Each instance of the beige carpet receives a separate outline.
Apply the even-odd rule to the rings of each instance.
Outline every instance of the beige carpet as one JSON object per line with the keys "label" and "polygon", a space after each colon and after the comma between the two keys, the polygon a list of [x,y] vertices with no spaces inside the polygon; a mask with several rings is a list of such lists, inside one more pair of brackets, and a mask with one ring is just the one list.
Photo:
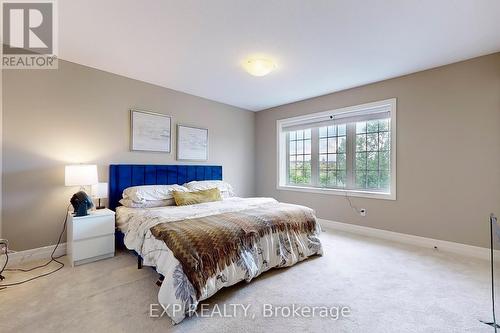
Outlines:
{"label": "beige carpet", "polygon": [[[249,303],[256,318],[189,318],[174,327],[167,318],[149,319],[149,303],[156,303],[158,287],[154,284],[158,275],[148,267],[137,271],[135,257],[126,253],[119,254],[114,258],[73,268],[67,267],[53,275],[21,286],[0,291],[0,332],[274,332],[493,332],[491,328],[477,321],[489,318],[489,299],[488,262],[460,257],[431,250],[337,232],[326,232],[321,236],[326,252],[324,256],[308,260],[290,268],[270,271],[248,284],[242,283],[221,291],[207,302],[210,306],[237,303]],[[262,318],[261,303],[280,305],[295,304],[325,306],[350,306],[352,313],[349,318],[334,320],[322,318]],[[6,275],[10,282],[27,276],[19,273]]]}

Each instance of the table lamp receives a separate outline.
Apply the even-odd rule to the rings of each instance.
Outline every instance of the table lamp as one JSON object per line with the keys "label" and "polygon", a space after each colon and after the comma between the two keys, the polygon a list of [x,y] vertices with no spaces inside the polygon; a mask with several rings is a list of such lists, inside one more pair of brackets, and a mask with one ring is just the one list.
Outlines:
{"label": "table lamp", "polygon": [[91,192],[93,197],[98,199],[98,205],[95,209],[104,209],[105,207],[101,205],[101,199],[107,198],[108,196],[108,183],[98,183],[91,186]]}
{"label": "table lamp", "polygon": [[65,186],[80,186],[80,191],[74,194],[70,201],[74,208],[75,216],[84,216],[88,215],[87,210],[93,207],[92,200],[88,197],[85,191],[85,186],[89,186],[98,183],[97,170],[97,165],[92,165],[79,164],[77,165],[67,165],[65,168]]}

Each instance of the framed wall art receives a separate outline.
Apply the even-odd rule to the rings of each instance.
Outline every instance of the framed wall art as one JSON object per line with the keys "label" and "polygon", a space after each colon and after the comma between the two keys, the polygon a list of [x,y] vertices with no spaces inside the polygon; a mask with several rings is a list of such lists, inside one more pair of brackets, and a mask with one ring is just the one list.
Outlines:
{"label": "framed wall art", "polygon": [[179,124],[177,127],[177,160],[192,161],[208,161],[208,129],[189,126]]}
{"label": "framed wall art", "polygon": [[146,151],[171,153],[171,117],[163,114],[146,111],[132,109],[130,112],[131,122],[131,151]]}

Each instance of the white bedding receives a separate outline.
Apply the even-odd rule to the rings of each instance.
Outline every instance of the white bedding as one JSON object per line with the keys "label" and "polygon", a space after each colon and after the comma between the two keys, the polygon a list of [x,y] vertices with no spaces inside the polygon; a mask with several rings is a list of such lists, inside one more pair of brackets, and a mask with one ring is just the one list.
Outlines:
{"label": "white bedding", "polygon": [[142,256],[144,265],[154,266],[159,273],[166,277],[160,289],[158,297],[159,302],[165,306],[170,305],[167,312],[174,323],[178,323],[195,310],[199,302],[211,296],[223,287],[229,286],[243,280],[249,281],[254,277],[273,267],[282,267],[289,266],[314,254],[322,254],[321,244],[317,236],[309,237],[302,234],[290,232],[272,234],[262,237],[254,250],[246,253],[245,270],[240,263],[233,263],[229,265],[208,281],[199,300],[194,295],[194,288],[184,274],[181,265],[163,241],[155,238],[151,233],[150,228],[159,223],[170,222],[230,212],[234,212],[259,207],[276,204],[277,200],[270,198],[243,198],[233,197],[221,201],[185,206],[171,206],[142,209],[136,208],[118,207],[116,211],[118,228],[125,234],[124,242],[128,249],[134,250]]}

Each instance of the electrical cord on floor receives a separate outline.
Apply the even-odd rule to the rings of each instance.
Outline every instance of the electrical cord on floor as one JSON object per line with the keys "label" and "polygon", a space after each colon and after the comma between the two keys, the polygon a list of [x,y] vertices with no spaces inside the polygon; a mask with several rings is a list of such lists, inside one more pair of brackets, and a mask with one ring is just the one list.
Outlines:
{"label": "electrical cord on floor", "polygon": [[[6,278],[1,274],[4,272],[9,260],[8,253],[8,245],[6,242],[5,247],[5,251],[6,259],[4,264],[1,270],[0,271],[0,281],[2,281]],[[2,289],[4,288],[0,288],[0,290]]]}
{"label": "electrical cord on floor", "polygon": [[49,272],[41,274],[31,278],[24,280],[16,282],[5,284],[0,284],[0,290],[6,289],[8,287],[19,285],[43,277],[47,276],[56,272],[60,270],[65,266],[63,262],[56,260],[65,255],[55,257],[54,255],[57,249],[61,242],[62,237],[66,229],[67,222],[69,209],[71,205],[68,205],[65,216],[63,226],[56,245],[51,253],[50,260],[44,264],[33,267],[27,269],[17,268],[7,269],[6,267],[9,259],[8,256],[8,249],[6,249],[6,261],[0,273],[1,277],[2,272],[6,271],[29,272],[41,268],[45,267],[54,262],[58,263],[59,267]]}

